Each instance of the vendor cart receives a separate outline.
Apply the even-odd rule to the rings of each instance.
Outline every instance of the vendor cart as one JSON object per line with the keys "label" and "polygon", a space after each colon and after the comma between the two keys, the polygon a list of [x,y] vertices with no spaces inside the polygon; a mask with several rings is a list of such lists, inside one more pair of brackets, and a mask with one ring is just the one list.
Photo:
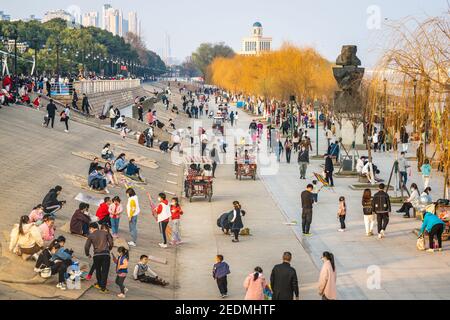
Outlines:
{"label": "vendor cart", "polygon": [[202,157],[186,156],[184,161],[185,165],[184,185],[185,191],[185,197],[191,202],[194,197],[203,197],[211,203],[213,192],[213,181],[211,169],[212,169],[212,164],[211,160],[206,157]]}
{"label": "vendor cart", "polygon": [[255,157],[256,151],[254,145],[244,144],[236,144],[235,147],[236,152],[235,165],[235,173],[236,179],[242,180],[242,177],[249,177],[254,180],[256,180],[257,169],[256,156]]}

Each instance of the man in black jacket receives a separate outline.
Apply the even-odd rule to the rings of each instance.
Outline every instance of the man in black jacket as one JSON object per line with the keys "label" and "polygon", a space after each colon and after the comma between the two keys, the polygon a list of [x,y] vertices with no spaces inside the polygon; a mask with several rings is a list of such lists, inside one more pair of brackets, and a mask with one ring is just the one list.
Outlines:
{"label": "man in black jacket", "polygon": [[301,193],[302,215],[302,227],[303,235],[309,236],[311,235],[310,230],[310,226],[312,222],[313,207],[314,199],[312,192],[313,190],[313,186],[312,184],[308,184],[307,188]]}
{"label": "man in black jacket", "polygon": [[91,114],[89,112],[90,105],[87,97],[86,94],[83,94],[82,105],[82,111],[87,115]]}
{"label": "man in black jacket", "polygon": [[325,168],[324,168],[326,176],[326,180],[331,187],[334,187],[333,176],[334,167],[331,155],[327,154],[325,156]]}
{"label": "man in black jacket", "polygon": [[48,115],[48,119],[46,125],[47,128],[51,120],[51,126],[53,129],[54,125],[54,122],[57,109],[56,105],[54,104],[53,99],[50,99],[50,101],[46,108],[47,110]]}
{"label": "man in black jacket", "polygon": [[298,155],[298,160],[300,175],[300,179],[306,179],[306,175],[307,167],[309,163],[309,151],[305,146],[301,146],[301,149]]}
{"label": "man in black jacket", "polygon": [[298,300],[299,298],[299,293],[298,280],[297,276],[296,271],[290,264],[292,257],[291,252],[285,252],[283,255],[283,263],[277,265],[273,268],[270,279],[271,286],[273,293],[272,300],[293,300],[295,294],[295,299]]}
{"label": "man in black jacket", "polygon": [[382,182],[379,186],[379,191],[374,194],[372,201],[372,211],[377,214],[378,237],[380,239],[384,237],[387,226],[389,222],[389,214],[391,211],[391,206],[390,199],[389,195],[385,191],[385,186]]}
{"label": "man in black jacket", "polygon": [[67,201],[60,201],[56,198],[59,196],[62,191],[62,187],[58,185],[54,188],[50,190],[44,198],[42,202],[42,204],[44,208],[44,213],[53,215],[58,211],[59,211],[66,202]]}
{"label": "man in black jacket", "polygon": [[103,293],[107,293],[109,292],[106,288],[108,276],[111,260],[110,256],[110,252],[113,247],[113,239],[111,235],[108,231],[103,230],[99,230],[99,227],[97,223],[91,223],[89,226],[89,231],[90,233],[87,240],[85,244],[85,252],[86,256],[91,257],[90,250],[91,245],[94,249],[93,260],[96,273],[97,283],[93,286],[98,289]]}

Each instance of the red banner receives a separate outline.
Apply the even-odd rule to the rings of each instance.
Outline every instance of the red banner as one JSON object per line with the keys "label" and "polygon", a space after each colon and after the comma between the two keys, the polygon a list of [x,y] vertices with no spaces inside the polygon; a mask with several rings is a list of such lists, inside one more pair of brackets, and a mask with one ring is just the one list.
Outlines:
{"label": "red banner", "polygon": [[127,66],[122,65],[121,68],[122,71],[127,71]]}

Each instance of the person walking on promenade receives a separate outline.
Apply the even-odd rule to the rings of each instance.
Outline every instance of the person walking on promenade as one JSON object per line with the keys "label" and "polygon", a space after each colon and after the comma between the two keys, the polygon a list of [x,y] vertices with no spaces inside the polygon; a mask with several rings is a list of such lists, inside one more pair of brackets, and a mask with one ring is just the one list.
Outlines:
{"label": "person walking on promenade", "polygon": [[299,298],[299,290],[297,274],[295,269],[291,265],[292,254],[289,252],[284,252],[283,257],[283,261],[281,264],[275,265],[272,271],[270,278],[270,282],[273,293],[272,300],[293,300],[294,296],[297,301]]}
{"label": "person walking on promenade", "polygon": [[402,127],[400,134],[400,141],[402,144],[402,151],[406,153],[405,154],[408,152],[409,136],[409,134],[407,132],[405,127]]}
{"label": "person walking on promenade", "polygon": [[422,178],[423,180],[424,189],[426,189],[429,185],[431,172],[432,166],[431,168],[430,162],[428,158],[427,157],[424,161],[424,163],[421,167]]}
{"label": "person walking on promenade", "polygon": [[426,229],[429,236],[429,247],[428,252],[434,252],[434,238],[436,235],[438,242],[438,246],[437,250],[442,252],[442,234],[444,230],[445,226],[445,222],[444,222],[437,216],[427,211],[424,215],[424,219],[418,236],[419,238],[423,235]]}
{"label": "person walking on promenade", "polygon": [[132,247],[136,247],[137,243],[137,238],[138,234],[137,229],[137,221],[140,210],[139,201],[137,196],[133,188],[128,188],[126,192],[126,193],[128,197],[127,208],[126,206],[127,215],[129,222],[129,229],[132,240],[128,242],[128,245]]}
{"label": "person walking on promenade", "polygon": [[298,156],[298,160],[300,175],[300,179],[306,179],[306,175],[307,169],[309,162],[309,151],[305,146],[301,146],[300,152],[299,152]]}
{"label": "person walking on promenade", "polygon": [[89,226],[89,231],[90,233],[84,247],[86,256],[91,257],[90,252],[90,248],[92,245],[94,249],[93,262],[93,266],[96,272],[97,283],[93,286],[98,289],[99,289],[101,293],[107,293],[110,291],[106,288],[110,265],[111,260],[110,253],[113,247],[113,239],[110,233],[104,230],[99,230],[99,225],[96,223],[91,223]]}
{"label": "person walking on promenade", "polygon": [[406,153],[402,151],[400,157],[398,161],[398,166],[401,178],[400,185],[401,188],[406,187],[407,182],[407,178],[408,174],[407,175],[407,170],[410,166],[407,159],[406,158]]}
{"label": "person walking on promenade", "polygon": [[322,300],[336,300],[337,296],[336,291],[336,273],[334,257],[332,253],[328,252],[324,252],[322,257],[323,265],[320,273],[319,282],[319,294],[322,298]]}
{"label": "person walking on promenade", "polygon": [[228,290],[227,275],[231,273],[229,265],[225,262],[224,263],[224,259],[223,255],[217,255],[216,258],[216,262],[213,267],[212,275],[213,277],[216,281],[218,288],[222,298],[226,298],[228,295]]}
{"label": "person walking on promenade", "polygon": [[50,101],[46,108],[48,118],[46,124],[47,129],[51,121],[51,127],[54,128],[54,122],[57,109],[56,105],[54,104],[53,99],[50,99]]}
{"label": "person walking on promenade", "polygon": [[65,132],[67,133],[69,132],[69,128],[68,124],[70,115],[70,107],[67,103],[64,109],[61,113],[61,117],[60,121],[65,123]]}
{"label": "person walking on promenade", "polygon": [[332,160],[331,155],[327,154],[325,156],[325,166],[324,171],[325,169],[326,180],[331,187],[334,187],[333,175],[334,169],[333,161]]}
{"label": "person walking on promenade", "polygon": [[143,122],[145,120],[143,119],[144,111],[142,106],[143,105],[139,103],[137,106],[138,116],[138,121],[139,121]]}
{"label": "person walking on promenade", "polygon": [[389,215],[391,211],[391,204],[389,195],[384,191],[386,187],[384,183],[380,183],[378,192],[374,194],[372,201],[372,210],[377,216],[378,238],[380,239],[384,238],[387,226],[389,222]]}
{"label": "person walking on promenade", "polygon": [[239,202],[234,200],[233,205],[234,209],[233,209],[230,224],[231,222],[231,231],[232,231],[234,235],[234,240],[233,238],[232,242],[239,242],[239,235],[240,231],[244,226],[242,220],[242,216],[246,214],[245,213],[242,209],[241,211],[241,206]]}
{"label": "person walking on promenade", "polygon": [[267,282],[263,274],[263,271],[261,267],[256,267],[253,273],[249,274],[244,281],[243,285],[246,291],[245,300],[264,300],[264,290],[267,286]]}
{"label": "person walking on promenade", "polygon": [[288,138],[287,138],[284,145],[285,153],[286,157],[286,161],[289,165],[290,162],[292,150],[292,143],[290,139]]}
{"label": "person walking on promenade", "polygon": [[365,189],[363,193],[362,202],[363,211],[364,217],[364,222],[366,234],[366,236],[372,236],[373,234],[373,230],[375,222],[375,219],[372,207],[372,197],[371,190],[369,189]]}
{"label": "person walking on promenade", "polygon": [[314,197],[312,192],[314,187],[312,184],[308,184],[306,190],[305,190],[301,193],[302,215],[302,227],[303,235],[307,236],[311,236],[310,230],[310,226],[312,222],[313,206],[314,201]]}
{"label": "person walking on promenade", "polygon": [[337,231],[341,232],[344,232],[346,228],[345,221],[347,210],[345,199],[345,197],[341,196],[339,199],[339,204],[338,211],[337,213],[340,224],[340,229]]}

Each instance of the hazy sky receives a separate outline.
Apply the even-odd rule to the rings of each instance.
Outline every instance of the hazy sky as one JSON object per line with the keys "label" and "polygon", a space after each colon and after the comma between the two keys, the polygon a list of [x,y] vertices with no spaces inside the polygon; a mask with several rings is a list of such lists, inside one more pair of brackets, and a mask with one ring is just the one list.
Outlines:
{"label": "hazy sky", "polygon": [[13,19],[24,18],[32,14],[42,17],[45,12],[52,9],[65,9],[72,5],[80,7],[82,12],[101,11],[102,4],[109,3],[114,7],[125,11],[137,11],[142,23],[143,36],[150,49],[162,54],[164,46],[164,37],[166,33],[170,36],[172,56],[181,60],[188,56],[201,42],[226,42],[238,52],[241,48],[241,38],[250,34],[253,22],[260,21],[263,25],[265,35],[273,37],[274,48],[278,47],[285,41],[304,46],[313,46],[328,59],[334,60],[339,53],[342,44],[356,44],[359,48],[358,55],[365,66],[369,67],[373,65],[379,53],[379,49],[385,42],[382,35],[386,29],[384,22],[403,18],[407,16],[414,16],[422,19],[428,16],[441,15],[448,9],[447,0],[278,0],[271,1],[265,0],[133,0],[126,1],[120,0],[31,0],[14,1],[0,0],[0,9],[11,15]]}

